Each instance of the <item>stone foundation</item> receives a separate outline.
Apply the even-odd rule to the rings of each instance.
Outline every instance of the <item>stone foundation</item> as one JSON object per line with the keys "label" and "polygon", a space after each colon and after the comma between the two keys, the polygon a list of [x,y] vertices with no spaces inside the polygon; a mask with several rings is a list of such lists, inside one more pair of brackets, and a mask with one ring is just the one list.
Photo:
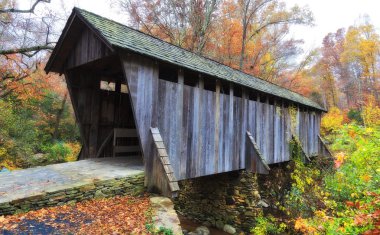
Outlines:
{"label": "stone foundation", "polygon": [[231,226],[240,231],[248,232],[254,226],[255,218],[263,211],[258,205],[260,198],[256,175],[242,171],[240,172],[233,172],[187,180],[180,182],[180,189],[179,196],[174,201],[176,210],[187,218],[213,226],[222,229],[227,226]]}
{"label": "stone foundation", "polygon": [[118,195],[137,195],[141,194],[145,191],[144,184],[144,174],[143,173],[121,178],[101,181],[97,181],[87,184],[82,184],[74,187],[62,189],[31,196],[26,198],[23,198],[0,204],[0,215],[7,215],[31,210],[35,210],[50,206],[56,206],[74,203],[88,199],[110,197]]}

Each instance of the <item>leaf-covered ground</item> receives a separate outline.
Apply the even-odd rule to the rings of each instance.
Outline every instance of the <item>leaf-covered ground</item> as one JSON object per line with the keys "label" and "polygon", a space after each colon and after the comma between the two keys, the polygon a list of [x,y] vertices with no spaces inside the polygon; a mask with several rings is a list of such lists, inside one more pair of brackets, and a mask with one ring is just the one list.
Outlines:
{"label": "leaf-covered ground", "polygon": [[110,234],[147,234],[145,226],[149,218],[149,197],[145,196],[141,197],[136,197],[124,196],[122,197],[116,197],[107,199],[93,200],[81,202],[74,205],[68,205],[46,208],[21,214],[0,217],[0,234],[8,235],[15,234]]}

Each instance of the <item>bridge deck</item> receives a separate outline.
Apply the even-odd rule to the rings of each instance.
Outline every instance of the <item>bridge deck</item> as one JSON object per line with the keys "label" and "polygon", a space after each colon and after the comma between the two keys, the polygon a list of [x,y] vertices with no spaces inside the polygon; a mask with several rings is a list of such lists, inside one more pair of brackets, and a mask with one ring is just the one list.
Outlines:
{"label": "bridge deck", "polygon": [[73,162],[57,164],[46,166],[14,171],[6,173],[0,173],[0,204],[33,196],[45,193],[49,193],[69,188],[76,187],[99,181],[129,177],[144,172],[144,166],[141,157],[124,157],[106,158],[90,159]]}

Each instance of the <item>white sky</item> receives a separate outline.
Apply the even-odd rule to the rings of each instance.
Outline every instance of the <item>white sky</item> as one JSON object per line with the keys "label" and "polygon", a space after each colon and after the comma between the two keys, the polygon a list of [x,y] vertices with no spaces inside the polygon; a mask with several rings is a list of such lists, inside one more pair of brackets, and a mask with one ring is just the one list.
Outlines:
{"label": "white sky", "polygon": [[313,48],[321,46],[323,38],[330,32],[335,32],[340,28],[347,28],[352,25],[358,23],[359,19],[365,15],[369,15],[371,22],[379,32],[380,26],[380,0],[286,0],[288,6],[296,4],[300,6],[308,6],[311,11],[313,12],[315,20],[315,27],[309,27],[295,26],[291,31],[292,36],[298,39],[303,39],[305,42],[304,50],[309,50]]}
{"label": "white sky", "polygon": [[[289,7],[297,4],[300,6],[308,6],[311,11],[313,12],[315,20],[315,27],[295,26],[291,28],[291,36],[297,39],[302,39],[305,41],[304,50],[306,51],[321,46],[323,37],[330,32],[334,32],[341,27],[345,28],[358,22],[359,18],[365,15],[369,15],[372,24],[374,24],[378,31],[380,28],[380,0],[285,0],[285,1]],[[61,9],[62,5],[61,1],[64,3],[66,10],[70,13],[73,6],[76,6],[115,20],[124,23],[126,23],[127,18],[119,14],[116,9],[111,9],[110,5],[112,0],[52,0],[52,4],[54,8]],[[34,2],[34,0],[19,0],[20,5],[25,4],[30,4],[30,2]]]}

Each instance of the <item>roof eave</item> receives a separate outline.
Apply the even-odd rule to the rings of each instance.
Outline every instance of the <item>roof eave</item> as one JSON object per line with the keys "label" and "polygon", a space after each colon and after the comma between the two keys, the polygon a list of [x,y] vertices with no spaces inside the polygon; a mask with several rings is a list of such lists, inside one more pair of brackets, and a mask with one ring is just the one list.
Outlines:
{"label": "roof eave", "polygon": [[[120,53],[121,51],[126,52],[130,52],[144,56],[149,58],[167,63],[172,65],[186,68],[195,72],[201,73],[203,72],[198,71],[193,68],[189,66],[181,65],[174,63],[170,61],[155,57],[137,50],[134,50],[130,48],[125,48],[120,46],[114,45],[115,51],[119,52]],[[323,108],[316,103],[313,106],[305,104],[283,97],[276,95],[272,95],[274,96],[288,101],[294,103],[318,110],[322,112],[327,112],[327,110]],[[267,92],[261,91],[250,86],[243,84],[237,83],[233,81],[229,81],[232,83],[236,84],[240,86],[243,86],[247,88],[252,89],[256,91],[268,94]],[[216,77],[216,78],[221,80],[225,80],[224,78],[214,75],[207,73],[203,73],[211,76]]]}
{"label": "roof eave", "polygon": [[63,72],[63,68],[58,68],[54,66],[55,64],[56,58],[58,54],[59,56],[60,50],[61,52],[62,45],[65,41],[67,37],[68,32],[69,32],[73,22],[77,18],[93,31],[98,38],[107,46],[107,48],[111,50],[111,52],[114,52],[114,48],[108,40],[101,34],[99,30],[98,30],[81,15],[77,8],[73,8],[71,15],[69,17],[67,22],[57,43],[44,69],[46,73],[52,72],[56,72],[62,74]]}

